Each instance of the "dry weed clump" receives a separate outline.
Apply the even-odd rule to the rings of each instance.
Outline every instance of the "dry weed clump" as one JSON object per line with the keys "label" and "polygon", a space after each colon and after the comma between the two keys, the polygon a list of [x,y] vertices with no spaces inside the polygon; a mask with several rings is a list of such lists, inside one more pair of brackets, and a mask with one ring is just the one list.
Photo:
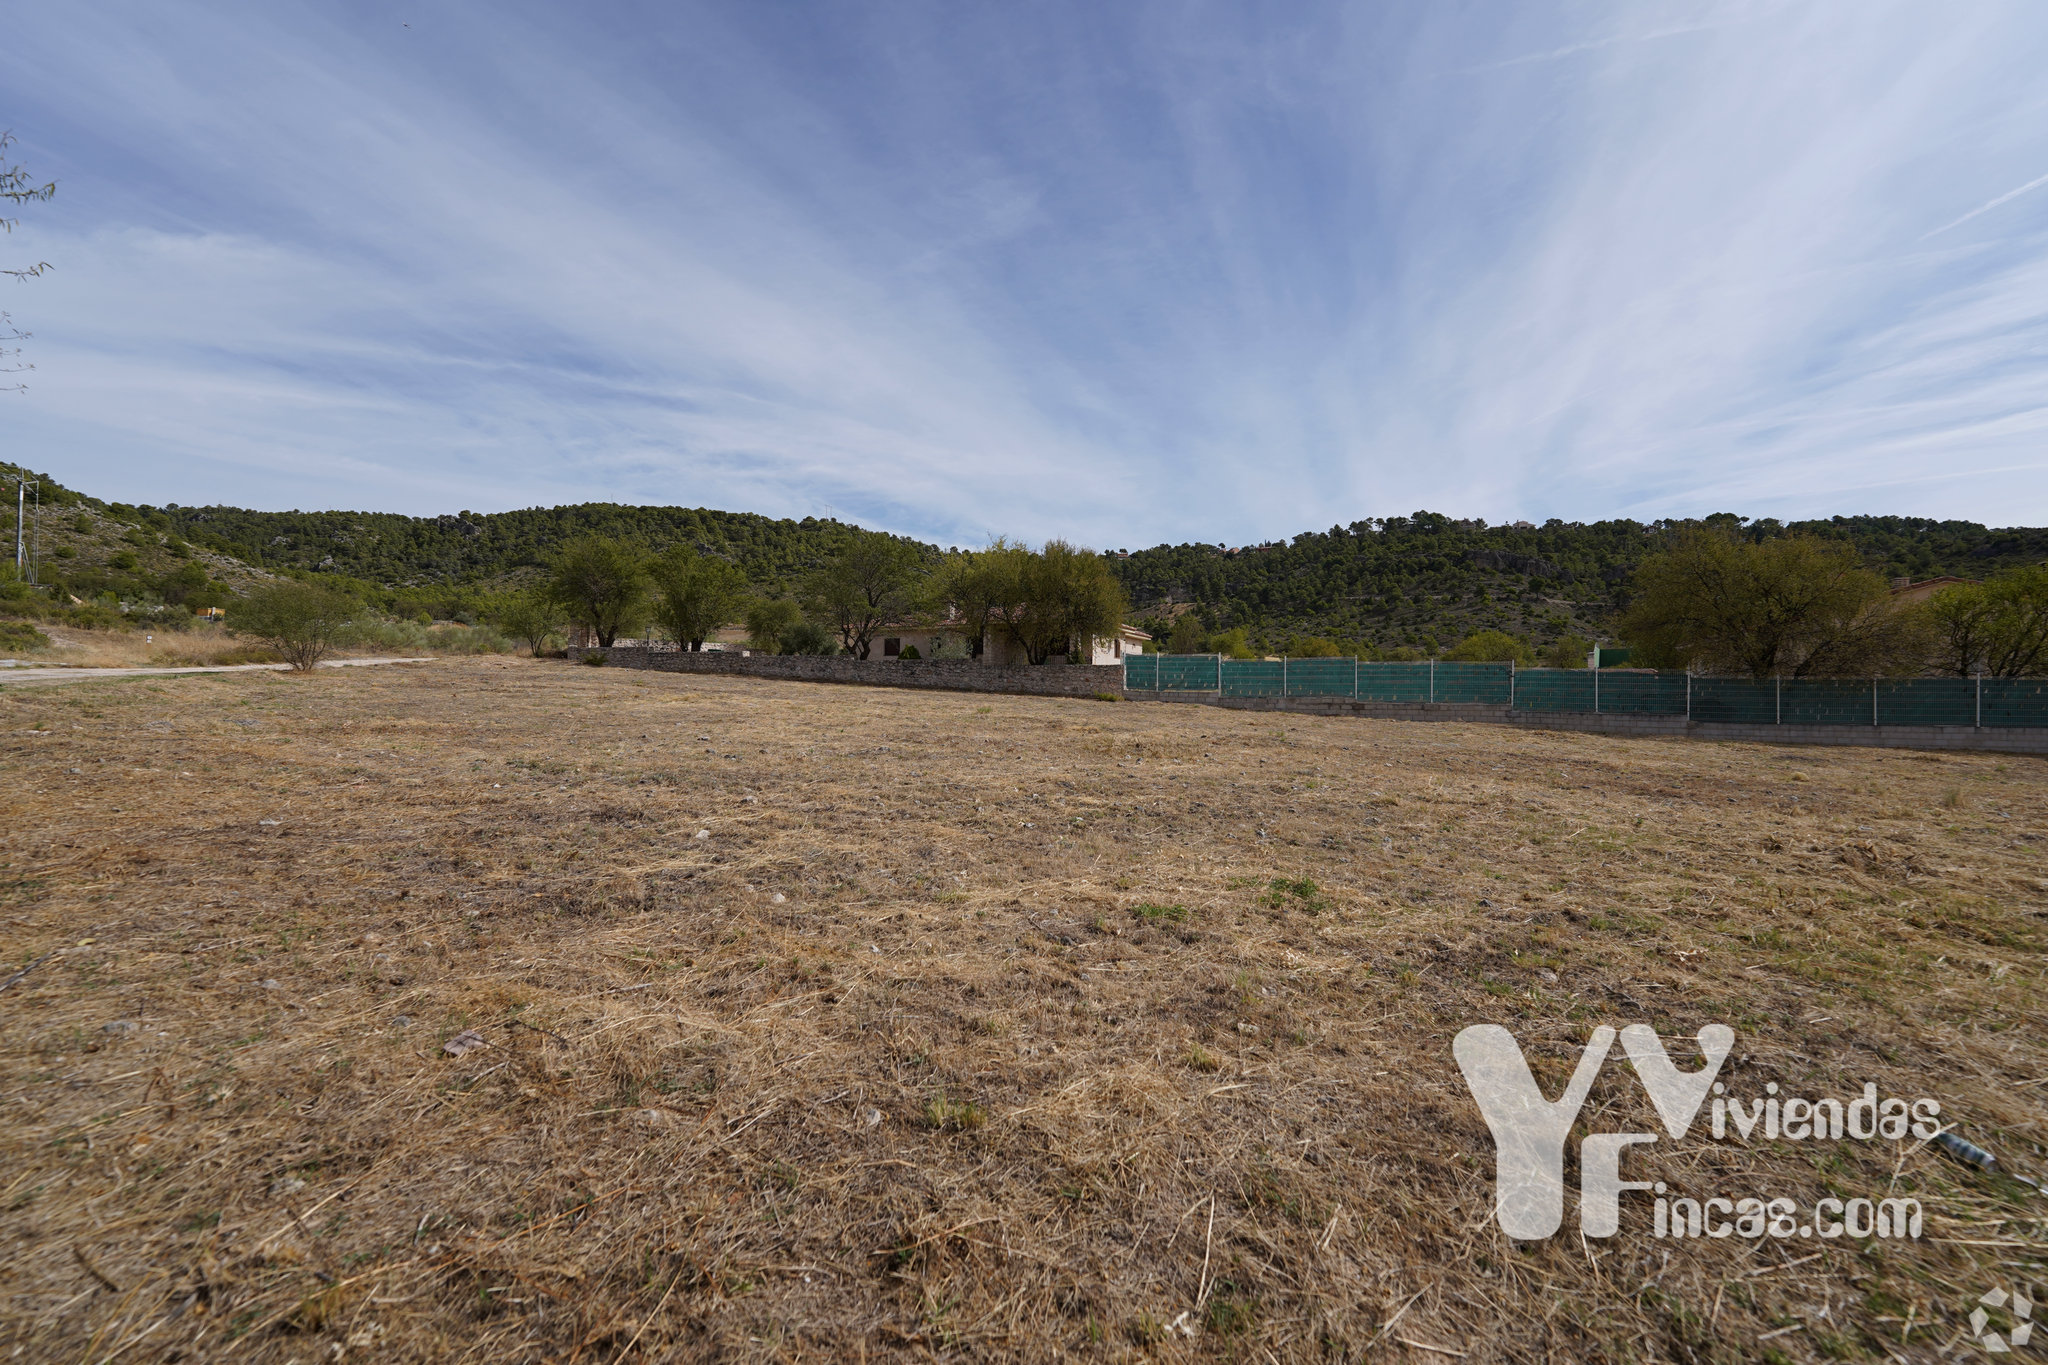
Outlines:
{"label": "dry weed clump", "polygon": [[[1915,1144],[1692,1140],[1635,1149],[1631,1177],[1771,1196],[1911,1192],[1928,1210],[1921,1241],[1657,1241],[1636,1195],[1615,1238],[1509,1243],[1492,1220],[1492,1143],[1449,1050],[1467,1023],[1507,1024],[1554,1095],[1596,1024],[1652,1023],[1682,1059],[1704,1023],[1734,1027],[1731,1091],[1925,1096],[2014,1173],[2043,1175],[2043,767],[2038,759],[1733,745],[696,678],[496,658],[311,675],[209,675],[0,689],[5,981],[0,1000],[6,1245],[0,1352],[38,1360],[1535,1360],[1955,1359],[1978,1295],[1997,1283],[2048,1296],[2038,1194]],[[1618,1059],[1603,1068],[1580,1129],[1657,1131],[1642,1090]]]}

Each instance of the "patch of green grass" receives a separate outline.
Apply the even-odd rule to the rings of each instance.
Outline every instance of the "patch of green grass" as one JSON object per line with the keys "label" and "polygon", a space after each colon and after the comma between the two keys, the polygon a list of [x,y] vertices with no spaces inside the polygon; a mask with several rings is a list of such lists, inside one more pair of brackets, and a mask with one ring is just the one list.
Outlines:
{"label": "patch of green grass", "polygon": [[1142,921],[1149,923],[1171,922],[1178,923],[1185,921],[1190,914],[1183,904],[1176,903],[1171,905],[1149,902],[1145,902],[1132,907],[1132,913]]}
{"label": "patch of green grass", "polygon": [[942,1092],[927,1101],[924,1112],[927,1123],[938,1131],[972,1131],[982,1128],[987,1123],[987,1113],[983,1107],[973,1102],[954,1100]]}
{"label": "patch of green grass", "polygon": [[1299,908],[1312,915],[1330,907],[1329,902],[1321,893],[1321,888],[1311,878],[1303,877],[1298,879],[1275,878],[1268,881],[1268,893],[1259,898],[1259,903],[1274,909]]}

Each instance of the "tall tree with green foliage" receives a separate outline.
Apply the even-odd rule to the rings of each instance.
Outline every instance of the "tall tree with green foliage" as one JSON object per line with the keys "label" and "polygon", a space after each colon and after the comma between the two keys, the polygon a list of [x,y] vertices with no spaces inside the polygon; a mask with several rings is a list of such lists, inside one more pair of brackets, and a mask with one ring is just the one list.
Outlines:
{"label": "tall tree with green foliage", "polygon": [[748,634],[748,646],[753,652],[765,653],[792,652],[784,649],[784,638],[788,631],[803,619],[801,607],[791,599],[758,597],[746,604],[743,617]]}
{"label": "tall tree with green foliage", "polygon": [[831,560],[805,579],[803,597],[812,616],[839,636],[843,649],[861,659],[868,658],[874,636],[885,625],[904,621],[913,611],[925,566],[916,544],[879,532],[854,530]]}
{"label": "tall tree with green foliage", "polygon": [[1026,609],[1021,623],[1011,628],[1033,664],[1042,664],[1055,653],[1071,653],[1086,657],[1095,639],[1116,637],[1128,608],[1124,592],[1103,556],[1055,538],[1029,557],[1024,575]]}
{"label": "tall tree with green foliage", "polygon": [[494,623],[510,637],[523,641],[528,646],[530,654],[537,658],[541,655],[549,639],[560,632],[564,623],[564,611],[561,605],[542,592],[527,591],[508,595],[491,615]]}
{"label": "tall tree with green foliage", "polygon": [[585,536],[571,541],[555,556],[544,584],[544,593],[576,621],[595,632],[601,646],[609,649],[618,637],[629,633],[645,620],[648,575],[640,553],[609,537]]}
{"label": "tall tree with green foliage", "polygon": [[923,615],[931,626],[955,629],[968,639],[971,653],[979,657],[991,633],[1009,634],[1027,613],[1025,578],[1030,552],[1000,536],[983,550],[961,552],[948,556],[932,579]]}
{"label": "tall tree with green foliage", "polygon": [[1447,661],[1462,662],[1512,662],[1521,667],[1533,666],[1536,658],[1527,641],[1502,631],[1490,629],[1475,632],[1462,640],[1443,656]]}
{"label": "tall tree with green foliage", "polygon": [[2048,564],[2007,570],[1980,583],[1959,585],[1937,593],[1927,605],[1939,642],[1936,662],[1942,671],[1964,677],[1979,673],[2004,678],[2035,676],[2048,671]]}
{"label": "tall tree with green foliage", "polygon": [[692,651],[701,651],[704,640],[737,618],[744,609],[748,580],[738,566],[726,560],[702,554],[687,545],[677,545],[652,561],[648,571],[657,594],[653,610],[654,619],[673,637]]}
{"label": "tall tree with green foliage", "polygon": [[311,584],[286,581],[261,589],[231,607],[227,620],[232,631],[254,637],[277,651],[298,672],[309,672],[340,643],[362,607],[355,599]]}
{"label": "tall tree with green foliage", "polygon": [[1924,612],[1893,608],[1885,582],[1865,567],[1852,544],[1797,534],[1751,540],[1718,527],[1682,527],[1635,571],[1635,597],[1617,622],[1617,632],[1632,647],[1634,662],[1656,667],[1684,667],[1712,673],[1798,677],[1863,676],[1917,672],[1925,663],[1932,643]]}
{"label": "tall tree with green foliage", "polygon": [[1181,655],[1197,654],[1207,652],[1207,634],[1197,615],[1188,611],[1176,618],[1164,643],[1166,653]]}

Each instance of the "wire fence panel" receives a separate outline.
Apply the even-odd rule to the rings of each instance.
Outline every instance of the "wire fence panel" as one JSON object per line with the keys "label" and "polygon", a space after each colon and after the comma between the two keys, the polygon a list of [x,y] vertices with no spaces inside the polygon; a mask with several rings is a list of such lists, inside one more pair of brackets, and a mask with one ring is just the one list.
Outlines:
{"label": "wire fence panel", "polygon": [[1514,678],[1514,704],[1517,709],[1530,711],[1591,712],[1594,708],[1593,672],[1583,669],[1537,669],[1518,671]]}
{"label": "wire fence panel", "polygon": [[1688,711],[1687,676],[1682,672],[1658,672],[1646,670],[1603,670],[1598,675],[1598,709],[1601,713],[1684,716]]}
{"label": "wire fence panel", "polygon": [[1186,656],[1161,656],[1158,665],[1158,691],[1176,691],[1216,692],[1220,689],[1220,659],[1214,655],[1190,655]]}
{"label": "wire fence panel", "polygon": [[1358,667],[1357,699],[1381,702],[1420,703],[1430,701],[1430,679],[1427,664],[1401,663],[1371,663],[1359,662]]}
{"label": "wire fence panel", "polygon": [[1286,664],[1286,695],[1301,697],[1351,697],[1356,680],[1356,660],[1347,657],[1291,659]]}
{"label": "wire fence panel", "polygon": [[1830,725],[1871,725],[1875,721],[1875,694],[1873,680],[1839,679],[1784,680],[1779,722],[1785,724]]}
{"label": "wire fence panel", "polygon": [[2035,678],[2007,679],[1984,678],[1982,682],[1983,692],[1981,725],[1987,728],[2041,727],[2048,724],[2048,679]]}
{"label": "wire fence panel", "polygon": [[1439,703],[1506,705],[1510,703],[1513,666],[1507,663],[1468,663],[1439,661],[1434,666],[1434,700]]}
{"label": "wire fence panel", "polygon": [[1125,658],[1125,688],[1141,691],[1209,692],[1231,697],[1355,697],[1363,701],[1419,704],[1424,702],[1509,705],[1523,711],[1682,716],[1712,724],[1885,725],[2048,728],[2048,679],[1911,678],[1907,679],[1763,679],[1692,677],[1677,671],[1553,669],[1514,670],[1505,663],[1370,663],[1351,659],[1227,660],[1214,655],[1145,655]]}
{"label": "wire fence panel", "polygon": [[1971,678],[1881,679],[1876,685],[1876,715],[1881,725],[1975,726],[1977,682]]}
{"label": "wire fence panel", "polygon": [[1226,660],[1222,665],[1222,695],[1229,697],[1280,697],[1285,695],[1284,672],[1286,665],[1279,661],[1253,660]]}
{"label": "wire fence panel", "polygon": [[1778,716],[1778,695],[1774,681],[1759,682],[1749,679],[1696,677],[1692,680],[1691,719],[1697,722],[1741,724],[1774,724]]}

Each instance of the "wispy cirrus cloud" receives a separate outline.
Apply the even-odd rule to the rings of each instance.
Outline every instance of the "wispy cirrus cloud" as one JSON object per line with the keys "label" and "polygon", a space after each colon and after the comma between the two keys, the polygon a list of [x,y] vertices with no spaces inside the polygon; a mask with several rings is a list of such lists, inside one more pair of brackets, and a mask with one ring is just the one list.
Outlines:
{"label": "wispy cirrus cloud", "polygon": [[800,11],[736,4],[558,9],[445,1],[418,9],[102,4],[27,15],[0,63],[30,164],[64,182],[12,242],[58,268],[6,300],[36,335],[36,387],[6,412],[14,436],[59,477],[141,500],[437,511],[603,498],[840,515],[960,544],[1000,531],[1110,545],[1259,537],[1424,506],[1495,518],[1899,510],[2009,522],[2048,515],[2038,362],[2048,338],[2048,223],[2027,179],[2048,157],[2035,72],[2048,52],[2048,18],[2018,3],[1957,12],[1812,4],[1405,11],[1330,3],[1262,13],[1221,5],[964,10],[918,3]]}

